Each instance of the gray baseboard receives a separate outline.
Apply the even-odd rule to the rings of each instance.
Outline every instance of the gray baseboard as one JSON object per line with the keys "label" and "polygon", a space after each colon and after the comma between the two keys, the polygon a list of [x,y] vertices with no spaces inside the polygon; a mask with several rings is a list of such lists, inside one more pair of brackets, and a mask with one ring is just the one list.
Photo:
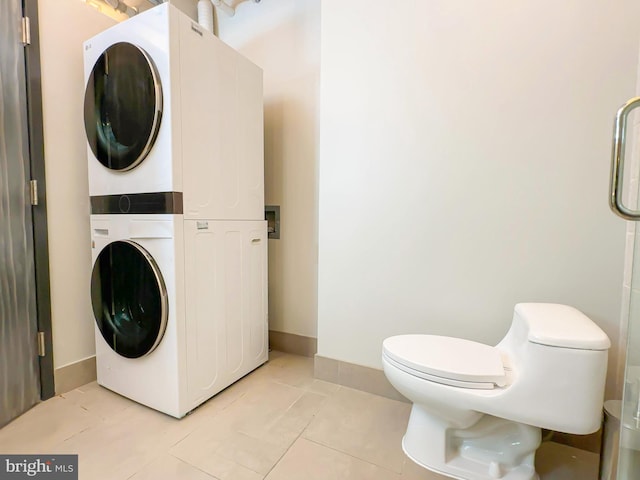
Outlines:
{"label": "gray baseboard", "polygon": [[81,386],[96,380],[96,358],[93,356],[83,360],[55,369],[54,373],[55,385],[55,391],[56,395],[63,394]]}
{"label": "gray baseboard", "polygon": [[269,345],[271,349],[307,357],[313,357],[317,351],[317,340],[316,338],[269,330]]}
{"label": "gray baseboard", "polygon": [[316,378],[392,399],[409,402],[406,398],[396,391],[394,387],[388,381],[382,370],[372,368],[324,357],[316,354],[314,358],[314,374]]}

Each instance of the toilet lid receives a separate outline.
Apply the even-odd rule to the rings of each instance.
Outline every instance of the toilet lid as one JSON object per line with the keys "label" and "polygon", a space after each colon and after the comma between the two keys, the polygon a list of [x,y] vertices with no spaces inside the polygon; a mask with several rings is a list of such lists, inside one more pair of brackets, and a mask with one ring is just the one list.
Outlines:
{"label": "toilet lid", "polygon": [[455,380],[455,386],[460,382],[470,382],[478,384],[505,386],[507,380],[500,352],[495,348],[487,345],[459,338],[429,335],[401,335],[385,339],[383,343],[383,353],[398,364],[427,375],[441,378]]}

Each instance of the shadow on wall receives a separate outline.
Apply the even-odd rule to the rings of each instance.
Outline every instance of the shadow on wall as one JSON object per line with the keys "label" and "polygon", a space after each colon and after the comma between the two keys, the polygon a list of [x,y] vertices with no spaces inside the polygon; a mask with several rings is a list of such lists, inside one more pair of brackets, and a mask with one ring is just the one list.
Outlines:
{"label": "shadow on wall", "polygon": [[216,13],[219,37],[225,42],[262,68],[264,73],[265,179],[265,204],[281,206],[281,239],[269,241],[269,313],[270,329],[308,337],[317,337],[317,271],[318,213],[317,176],[319,152],[319,136],[320,0],[263,0],[258,4],[249,1],[237,3],[234,17]]}
{"label": "shadow on wall", "polygon": [[[297,98],[278,97],[267,100],[264,113],[265,137],[265,204],[281,206],[280,217],[281,239],[269,241],[269,309],[270,329],[310,337],[316,337],[317,308],[317,125],[314,106]],[[303,96],[308,92],[291,90],[290,94]],[[307,82],[302,79],[303,88]]]}

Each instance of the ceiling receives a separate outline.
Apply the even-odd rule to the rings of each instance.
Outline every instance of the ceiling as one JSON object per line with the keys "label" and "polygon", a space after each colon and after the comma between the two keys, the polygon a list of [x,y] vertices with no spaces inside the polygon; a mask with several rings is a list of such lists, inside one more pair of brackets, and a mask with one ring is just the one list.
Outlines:
{"label": "ceiling", "polygon": [[[85,3],[99,10],[103,14],[112,18],[117,21],[122,21],[130,17],[121,9],[115,10],[114,5],[118,6],[117,0],[81,0]],[[120,3],[134,8],[139,12],[144,11],[160,3],[162,3],[166,0],[119,0]]]}

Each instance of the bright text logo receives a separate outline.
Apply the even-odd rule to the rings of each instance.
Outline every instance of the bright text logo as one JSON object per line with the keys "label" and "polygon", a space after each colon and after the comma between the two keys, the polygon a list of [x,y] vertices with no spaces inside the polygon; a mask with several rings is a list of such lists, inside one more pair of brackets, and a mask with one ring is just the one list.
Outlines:
{"label": "bright text logo", "polygon": [[0,480],[40,479],[57,480],[78,480],[78,455],[57,455],[53,456],[43,455],[0,455]]}

